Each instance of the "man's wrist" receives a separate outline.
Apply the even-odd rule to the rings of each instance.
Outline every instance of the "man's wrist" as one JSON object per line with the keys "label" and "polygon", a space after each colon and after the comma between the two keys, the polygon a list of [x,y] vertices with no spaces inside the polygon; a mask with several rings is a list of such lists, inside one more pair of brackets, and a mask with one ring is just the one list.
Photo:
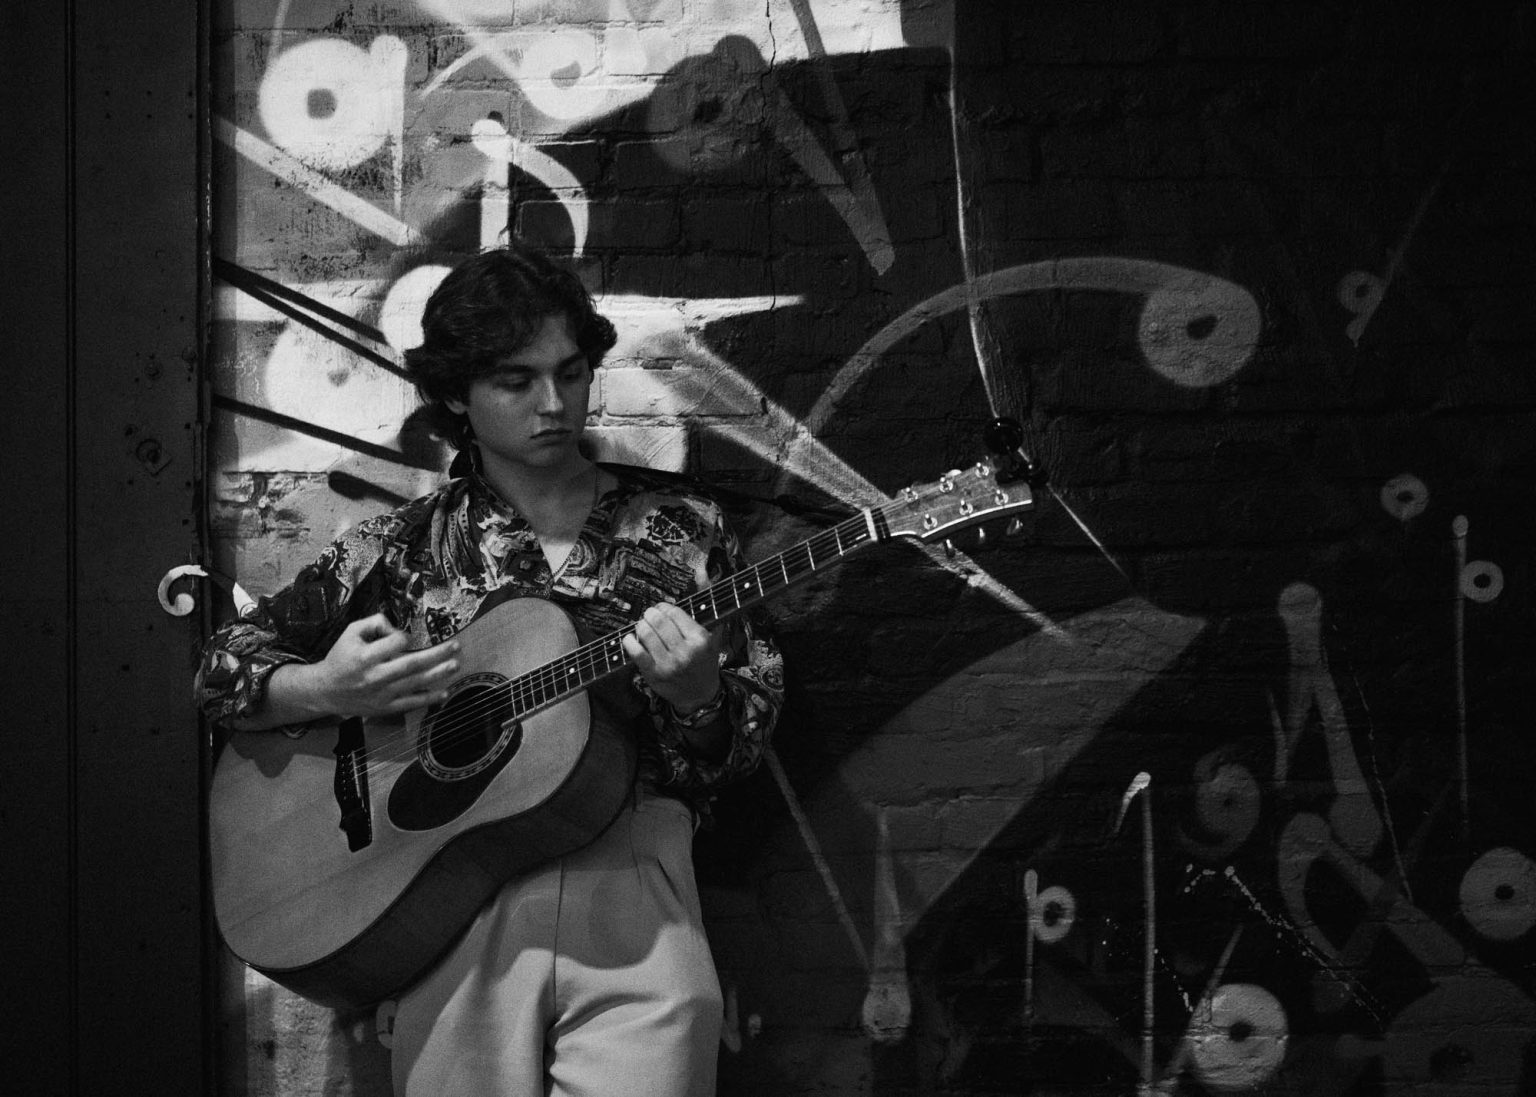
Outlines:
{"label": "man's wrist", "polygon": [[725,698],[724,683],[720,682],[712,696],[701,705],[684,708],[668,702],[671,718],[677,724],[685,728],[693,728],[702,726],[714,720],[722,710]]}
{"label": "man's wrist", "polygon": [[[267,700],[277,711],[290,720],[299,721],[321,719],[334,714],[327,705],[327,697],[323,673],[317,664],[295,662],[286,664],[276,669],[268,681]],[[283,681],[278,681],[278,674],[283,675]]]}

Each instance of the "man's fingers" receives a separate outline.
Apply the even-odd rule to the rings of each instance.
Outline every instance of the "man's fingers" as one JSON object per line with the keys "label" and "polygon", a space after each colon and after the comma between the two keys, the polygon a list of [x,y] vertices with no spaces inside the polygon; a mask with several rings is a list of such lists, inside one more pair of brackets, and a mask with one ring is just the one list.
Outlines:
{"label": "man's fingers", "polygon": [[637,624],[636,630],[623,636],[621,644],[626,654],[643,675],[649,676],[655,670],[655,662],[639,637],[639,630],[641,626]]}
{"label": "man's fingers", "polygon": [[637,629],[643,628],[645,632],[643,639],[650,640],[664,648],[676,647],[681,641],[681,635],[675,623],[658,605],[647,609]]}
{"label": "man's fingers", "polygon": [[686,662],[698,651],[709,647],[712,642],[712,634],[684,611],[677,607],[664,603],[649,608],[636,627],[636,633],[653,655],[659,658],[669,656]]}
{"label": "man's fingers", "polygon": [[412,653],[377,665],[370,676],[373,689],[385,694],[413,694],[428,690],[436,691],[439,686],[445,685],[459,669],[459,662],[448,652],[436,648]]}
{"label": "man's fingers", "polygon": [[385,614],[381,612],[377,612],[354,623],[352,627],[355,631],[355,635],[360,639],[371,642],[381,640],[398,633]]}
{"label": "man's fingers", "polygon": [[449,679],[459,670],[460,664],[456,659],[450,659],[422,671],[418,676],[423,682],[436,682]]}
{"label": "man's fingers", "polygon": [[457,661],[449,660],[412,675],[402,683],[401,688],[408,689],[417,692],[430,692],[434,694],[441,692],[443,687],[447,686],[459,668]]}
{"label": "man's fingers", "polygon": [[442,699],[443,695],[436,692],[417,692],[398,697],[382,707],[382,712],[388,714],[396,714],[405,713],[426,707]]}
{"label": "man's fingers", "polygon": [[457,668],[456,655],[460,649],[457,641],[448,641],[433,647],[409,652],[390,660],[386,667],[391,676],[402,676],[416,674],[423,674],[446,667]]}
{"label": "man's fingers", "polygon": [[643,674],[650,676],[658,672],[666,672],[676,665],[685,661],[684,645],[675,632],[669,637],[649,621],[639,621],[632,635],[638,651],[630,654]]}

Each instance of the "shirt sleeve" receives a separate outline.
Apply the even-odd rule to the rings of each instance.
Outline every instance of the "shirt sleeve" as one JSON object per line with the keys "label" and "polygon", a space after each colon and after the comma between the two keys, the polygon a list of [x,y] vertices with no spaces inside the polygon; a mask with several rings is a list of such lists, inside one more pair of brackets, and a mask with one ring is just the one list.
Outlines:
{"label": "shirt sleeve", "polygon": [[272,674],[282,665],[319,661],[350,621],[373,611],[378,583],[371,581],[382,555],[382,539],[369,533],[365,525],[334,541],[314,562],[304,567],[286,589],[260,599],[247,613],[216,630],[203,645],[194,681],[194,699],[206,718],[221,725],[259,711]]}
{"label": "shirt sleeve", "polygon": [[[722,627],[721,676],[724,692],[722,712],[730,727],[729,748],[719,761],[706,760],[690,747],[667,702],[651,692],[649,705],[662,764],[661,787],[683,792],[703,793],[746,777],[760,764],[784,702],[783,659],[766,616],[757,607],[730,618]],[[715,517],[706,543],[699,546],[704,552],[703,572],[710,585],[745,567],[741,545],[716,506],[711,508]]]}

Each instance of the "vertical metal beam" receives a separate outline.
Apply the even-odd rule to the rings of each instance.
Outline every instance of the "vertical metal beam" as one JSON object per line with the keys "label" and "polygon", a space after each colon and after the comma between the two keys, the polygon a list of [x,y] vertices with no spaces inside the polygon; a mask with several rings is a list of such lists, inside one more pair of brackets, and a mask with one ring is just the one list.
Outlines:
{"label": "vertical metal beam", "polygon": [[[167,569],[198,558],[197,400],[202,343],[200,270],[207,235],[200,144],[203,75],[197,7],[172,0],[135,4],[76,4],[74,15],[75,512],[77,857],[76,1013],[82,1040],[78,1067],[81,1092],[197,1092],[206,1083],[202,1040],[205,953],[201,861],[201,749],[187,689],[192,619],[170,617],[158,606],[157,583]],[[138,1084],[124,1087],[126,1068]]]}
{"label": "vertical metal beam", "polygon": [[6,701],[8,732],[0,738],[0,965],[12,989],[0,996],[0,1030],[20,1053],[7,1053],[6,1088],[48,1095],[71,1087],[73,892],[74,725],[70,690],[73,609],[70,560],[71,469],[72,285],[68,210],[71,202],[70,7],[62,5],[6,5],[2,12],[6,58],[0,69],[0,129],[6,136],[6,161],[0,193],[0,317],[5,317],[5,426],[0,432],[0,510],[7,533],[7,563],[0,571],[0,632],[6,651],[0,662],[0,696]]}
{"label": "vertical metal beam", "polygon": [[0,634],[6,638],[3,691],[12,725],[0,740],[0,930],[8,990],[0,999],[0,1028],[16,1050],[6,1056],[7,1093],[208,1092],[207,960],[200,832],[203,754],[186,687],[193,620],[167,617],[156,599],[160,575],[199,554],[197,406],[205,301],[204,22],[196,7],[172,0],[125,5],[71,3],[4,6],[3,124],[6,141],[0,313],[8,320],[3,518],[9,559],[0,572]]}

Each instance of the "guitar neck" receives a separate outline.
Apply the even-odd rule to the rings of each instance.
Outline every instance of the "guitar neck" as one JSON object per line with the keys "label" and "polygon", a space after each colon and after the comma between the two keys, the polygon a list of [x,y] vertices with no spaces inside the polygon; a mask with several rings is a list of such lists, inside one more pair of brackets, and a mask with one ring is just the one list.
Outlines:
{"label": "guitar neck", "polygon": [[[841,563],[848,554],[864,546],[889,540],[892,534],[880,508],[871,507],[763,561],[750,565],[705,589],[679,600],[677,604],[702,625],[711,627],[765,601],[783,591]],[[519,718],[551,705],[576,692],[629,666],[621,641],[634,631],[629,627],[582,646],[564,656],[508,683],[513,707]]]}
{"label": "guitar neck", "polygon": [[841,563],[847,554],[861,547],[890,539],[889,529],[879,508],[868,509],[770,558],[748,566],[706,589],[682,599],[678,605],[705,626],[711,626],[764,601],[793,586]]}

